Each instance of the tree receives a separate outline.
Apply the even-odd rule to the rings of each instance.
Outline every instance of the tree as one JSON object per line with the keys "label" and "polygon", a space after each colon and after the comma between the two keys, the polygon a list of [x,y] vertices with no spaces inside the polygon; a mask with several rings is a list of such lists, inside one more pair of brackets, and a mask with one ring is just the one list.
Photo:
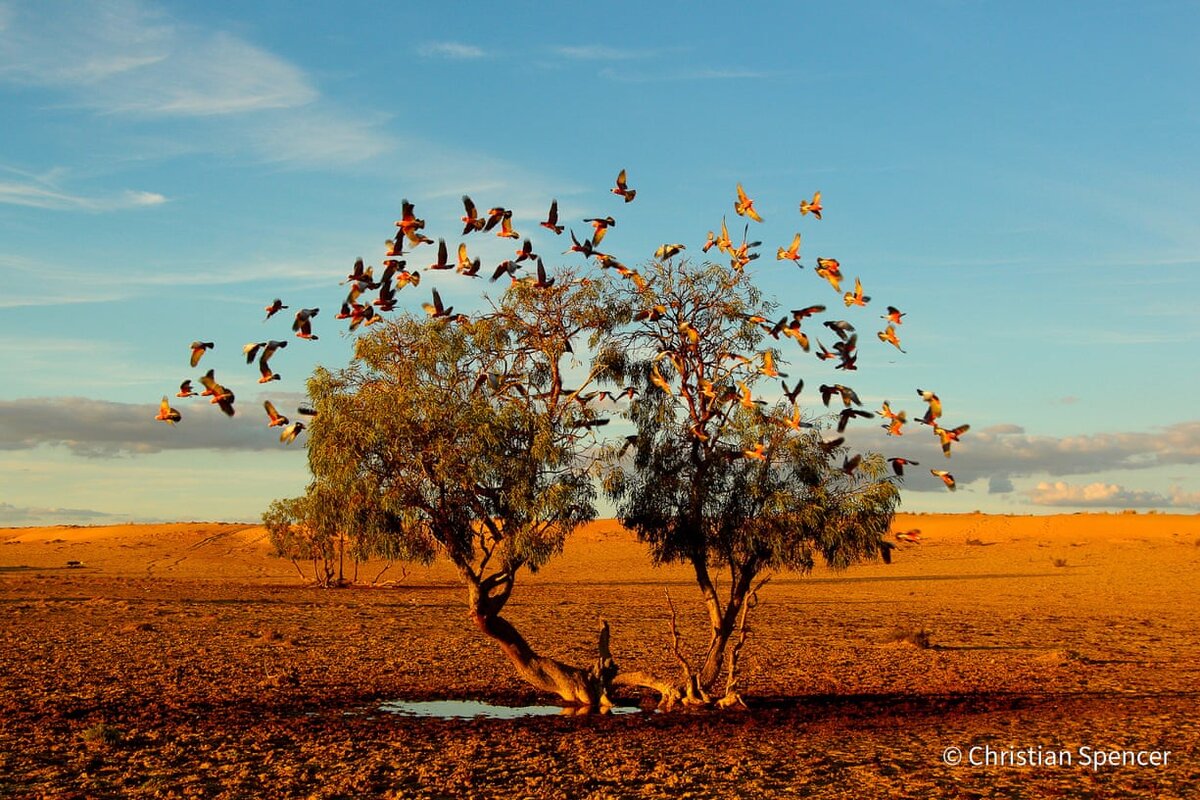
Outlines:
{"label": "tree", "polygon": [[477,628],[496,642],[524,680],[569,702],[594,706],[603,703],[614,668],[607,653],[607,628],[602,629],[598,662],[586,669],[540,655],[502,614],[522,570],[535,571],[560,551],[573,528],[595,517],[595,486],[580,455],[583,444],[592,438],[597,414],[577,398],[605,369],[599,357],[579,387],[564,386],[565,364],[571,360],[573,338],[588,335],[593,348],[601,346],[613,319],[594,284],[564,275],[555,287],[515,283],[492,313],[473,318],[441,316],[424,320],[405,314],[377,326],[358,339],[352,364],[336,372],[318,370],[307,386],[316,410],[307,450],[314,479],[304,498],[276,503],[271,511],[276,527],[318,519],[332,529],[356,528],[370,546],[390,549],[387,554],[427,562],[438,554],[451,560],[466,586],[469,615]]}
{"label": "tree", "polygon": [[[779,333],[781,323],[768,323],[770,309],[741,267],[708,263],[698,266],[675,257],[651,263],[643,280],[626,284],[622,293],[638,310],[639,324],[622,335],[628,371],[639,380],[641,393],[629,411],[636,428],[631,465],[620,458],[627,447],[610,447],[605,489],[617,503],[619,520],[648,544],[655,563],[682,562],[692,566],[712,632],[699,668],[694,671],[676,647],[683,672],[682,696],[690,702],[709,702],[725,669],[726,703],[737,702],[735,652],[728,647],[735,634],[745,637],[747,608],[764,573],[779,569],[811,570],[818,554],[829,565],[840,567],[888,553],[885,536],[900,497],[896,485],[886,477],[884,460],[877,454],[835,462],[847,452],[840,439],[824,442],[813,422],[802,418],[795,399],[770,405],[753,394],[762,382],[786,377],[777,370],[786,363],[777,348],[760,348],[767,332]],[[726,569],[728,585],[722,594],[713,569]]]}
{"label": "tree", "polygon": [[[729,265],[686,261],[682,245],[663,245],[640,272],[598,249],[613,219],[591,218],[596,234],[569,247],[601,271],[548,273],[526,239],[517,260],[536,259],[536,277],[518,277],[519,263],[505,260],[493,274],[512,276],[511,286],[483,315],[454,315],[435,290],[425,318],[403,313],[386,320],[373,308],[393,309],[398,289],[420,283],[399,258],[402,243],[432,243],[407,200],[379,283],[359,260],[342,314],[360,333],[348,368],[316,371],[307,388],[316,410],[308,446],[313,480],[304,497],[275,503],[265,519],[280,541],[353,541],[356,551],[424,562],[441,555],[453,562],[464,583],[468,613],[477,628],[496,642],[524,680],[573,704],[604,705],[613,686],[648,687],[660,692],[663,702],[738,704],[738,656],[748,637],[748,615],[765,580],[777,569],[811,570],[818,559],[835,568],[889,555],[892,545],[884,539],[899,500],[898,485],[878,453],[851,455],[844,438],[823,436],[835,416],[839,435],[856,417],[871,417],[852,388],[837,383],[819,387],[824,408],[836,397],[841,411],[815,415],[798,404],[804,380],[783,373],[785,341],[812,353],[805,320],[826,310],[819,305],[776,315],[747,272],[760,242],[732,243],[725,226],[705,244],[730,257]],[[672,645],[682,672],[677,679],[617,668],[609,651],[609,626],[602,624],[595,663],[578,667],[539,654],[502,614],[523,570],[535,571],[560,552],[573,529],[596,516],[597,475],[623,522],[647,544],[653,561],[690,564],[711,633],[696,667],[684,651],[670,597]],[[849,372],[857,369],[857,335],[848,320],[824,322],[838,339],[829,350],[818,342],[816,355]],[[465,196],[464,235],[499,225],[499,236],[513,238],[511,211],[495,207],[484,220]],[[636,433],[602,440],[603,410],[622,409]],[[924,392],[931,407],[925,417],[946,448],[967,426],[944,432],[937,424],[936,395]],[[818,258],[816,272],[841,295],[838,262]],[[481,266],[458,246],[458,274],[477,278]],[[859,281],[843,298],[847,308],[868,303]],[[799,233],[777,259],[799,264]],[[738,187],[737,212],[758,219],[752,203]],[[444,240],[432,270],[453,269]],[[559,233],[556,202],[542,226]],[[900,348],[891,324],[878,338]],[[800,211],[820,216],[819,194]],[[374,304],[359,299],[373,287],[380,290]],[[889,307],[888,319],[899,325],[901,313]]]}

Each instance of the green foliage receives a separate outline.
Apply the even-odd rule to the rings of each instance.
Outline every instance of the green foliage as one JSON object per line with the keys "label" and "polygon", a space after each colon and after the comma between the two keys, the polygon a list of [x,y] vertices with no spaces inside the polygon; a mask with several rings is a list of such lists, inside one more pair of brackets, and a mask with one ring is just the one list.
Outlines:
{"label": "green foliage", "polygon": [[347,368],[334,372],[318,369],[307,386],[317,414],[310,429],[309,460],[314,479],[305,498],[275,502],[265,518],[270,529],[288,532],[287,522],[303,521],[315,542],[324,542],[326,533],[347,529],[363,554],[426,562],[439,553],[478,578],[485,567],[510,575],[522,566],[535,570],[560,551],[575,526],[594,517],[595,489],[579,453],[596,412],[571,399],[576,390],[563,386],[563,363],[573,360],[573,338],[587,336],[589,345],[600,345],[615,319],[594,284],[566,281],[546,290],[515,283],[489,315],[460,323],[402,315],[375,326],[357,340],[354,359]]}
{"label": "green foliage", "polygon": [[[754,388],[764,381],[763,326],[749,319],[768,308],[744,272],[716,265],[666,261],[652,265],[647,289],[629,288],[644,309],[659,306],[660,316],[644,321],[627,336],[631,373],[640,381],[642,395],[629,412],[638,432],[631,465],[618,457],[622,450],[611,446],[603,487],[617,504],[619,518],[648,544],[656,562],[689,561],[753,570],[787,568],[808,571],[818,556],[835,569],[878,556],[899,499],[898,487],[885,476],[883,457],[872,453],[849,476],[836,465],[847,451],[842,447],[823,448],[816,430],[785,425],[794,413],[789,403],[769,408],[753,399]],[[667,380],[671,394],[654,385],[650,377],[654,371]],[[763,459],[745,456],[760,447]],[[781,355],[771,349],[772,360],[782,365]]]}

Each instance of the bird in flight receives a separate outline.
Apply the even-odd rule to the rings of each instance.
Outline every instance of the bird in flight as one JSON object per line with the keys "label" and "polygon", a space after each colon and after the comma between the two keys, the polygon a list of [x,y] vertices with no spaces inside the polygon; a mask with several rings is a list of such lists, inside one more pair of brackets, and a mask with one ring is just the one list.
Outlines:
{"label": "bird in flight", "polygon": [[286,426],[290,422],[286,416],[279,414],[273,404],[268,399],[264,403],[264,408],[269,418],[268,427]]}
{"label": "bird in flight", "polygon": [[309,309],[303,308],[296,313],[292,329],[298,338],[313,340],[320,338],[312,333],[311,321],[319,312],[318,308]]}
{"label": "bird in flight", "polygon": [[864,306],[872,299],[868,296],[864,296],[861,281],[857,276],[855,282],[855,287],[853,292],[846,292],[843,297],[846,307],[855,306]]}
{"label": "bird in flight", "polygon": [[200,395],[211,397],[210,403],[218,405],[223,413],[231,417],[236,413],[233,405],[235,398],[233,393],[215,380],[214,371],[211,369],[199,379],[206,388]]}
{"label": "bird in flight", "polygon": [[197,394],[192,387],[192,381],[189,379],[183,381],[180,385],[179,390],[176,396],[181,398],[185,398],[197,396]]}
{"label": "bird in flight", "polygon": [[921,399],[928,403],[928,408],[925,414],[919,421],[925,424],[931,424],[942,415],[942,406],[938,395],[932,391],[922,390],[918,388],[917,392]]}
{"label": "bird in flight", "polygon": [[799,266],[800,255],[799,254],[801,243],[801,233],[796,233],[790,245],[786,249],[781,247],[777,249],[777,260],[791,260]]}
{"label": "bird in flight", "polygon": [[297,420],[284,427],[281,432],[280,439],[281,443],[289,444],[294,441],[297,437],[306,427],[303,422]]}
{"label": "bird in flight", "polygon": [[193,368],[197,366],[206,351],[213,348],[215,346],[213,342],[194,341],[191,345],[191,349],[190,364]]}
{"label": "bird in flight", "polygon": [[465,213],[461,219],[464,224],[463,235],[482,230],[487,221],[479,217],[476,206],[469,196],[464,194],[462,197]]}
{"label": "bird in flight", "polygon": [[818,257],[815,271],[818,276],[828,281],[836,292],[840,292],[840,281],[842,277],[840,270],[840,263],[835,259]]}
{"label": "bird in flight", "polygon": [[449,317],[453,309],[452,307],[444,307],[442,300],[436,288],[432,289],[432,303],[425,303],[421,306],[429,314],[431,318],[445,318]]}
{"label": "bird in flight", "polygon": [[268,313],[264,319],[264,322],[272,317],[276,313],[281,310],[289,308],[283,304],[281,298],[275,298],[272,303],[263,309]]}
{"label": "bird in flight", "polygon": [[553,232],[557,235],[561,235],[564,229],[563,225],[558,224],[558,205],[556,199],[552,201],[546,220],[540,223],[541,226]]}
{"label": "bird in flight", "polygon": [[740,216],[746,216],[755,221],[762,222],[762,218],[754,207],[754,201],[747,196],[741,184],[739,182],[736,188],[737,195],[737,199],[734,204],[735,212]]}
{"label": "bird in flight", "polygon": [[907,315],[895,307],[889,305],[887,308],[887,314],[880,317],[887,320],[892,324],[897,325],[902,324],[902,317]]}
{"label": "bird in flight", "polygon": [[884,331],[877,332],[877,337],[883,342],[891,344],[902,353],[906,352],[901,346],[894,325],[889,324]]}
{"label": "bird in flight", "polygon": [[954,477],[949,472],[942,470],[935,470],[931,469],[930,472],[935,476],[941,479],[950,491],[956,491],[956,483]]}
{"label": "bird in flight", "polygon": [[173,425],[181,420],[181,416],[180,412],[169,405],[167,396],[164,395],[161,401],[159,411],[155,418],[156,420],[166,422]]}
{"label": "bird in flight", "polygon": [[636,190],[629,189],[627,185],[627,174],[624,168],[619,173],[616,179],[616,187],[610,190],[613,194],[623,197],[624,202],[628,203],[632,201],[636,195]]}
{"label": "bird in flight", "polygon": [[686,248],[683,244],[674,243],[672,244],[663,244],[655,251],[654,256],[656,259],[665,260],[673,257]]}
{"label": "bird in flight", "polygon": [[807,201],[801,200],[799,209],[802,216],[806,215],[810,213],[818,220],[822,219],[822,214],[823,208],[821,202],[821,191],[815,191],[812,201]]}
{"label": "bird in flight", "polygon": [[886,459],[891,465],[896,476],[903,477],[905,466],[919,466],[919,462],[914,461],[901,457],[893,457]]}
{"label": "bird in flight", "polygon": [[965,424],[952,429],[946,429],[934,424],[934,432],[939,438],[944,455],[948,458],[951,456],[951,443],[960,441],[959,437],[970,429],[970,426]]}

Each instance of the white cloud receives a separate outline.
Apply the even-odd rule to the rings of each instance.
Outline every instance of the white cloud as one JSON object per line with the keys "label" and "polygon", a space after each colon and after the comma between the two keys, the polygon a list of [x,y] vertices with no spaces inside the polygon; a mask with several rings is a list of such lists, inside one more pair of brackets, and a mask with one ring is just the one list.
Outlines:
{"label": "white cloud", "polygon": [[438,57],[459,60],[463,60],[483,58],[486,54],[482,49],[476,46],[457,42],[449,41],[445,42],[433,42],[422,45],[418,50],[419,54],[425,57]]}
{"label": "white cloud", "polygon": [[599,45],[589,45],[567,46],[552,46],[551,51],[557,55],[570,59],[581,60],[629,60],[655,57],[670,52],[664,49],[656,50],[649,49],[643,50],[637,50]]}
{"label": "white cloud", "polygon": [[1071,484],[1062,481],[1052,482],[1040,482],[1029,492],[1030,500],[1034,505],[1057,506],[1102,507],[1108,508],[1129,507],[1137,508],[1162,507],[1177,505],[1171,499],[1157,492],[1138,490],[1130,490],[1114,483],[1097,482],[1084,485]]}
{"label": "white cloud", "polygon": [[0,181],[0,203],[50,210],[74,210],[101,212],[159,205],[168,201],[161,193],[136,190],[128,190],[111,196],[87,196],[66,191],[51,184],[34,181]]}
{"label": "white cloud", "polygon": [[[35,3],[10,15],[9,28],[0,40],[0,82],[46,87],[60,92],[65,106],[132,118],[214,120],[213,125],[196,127],[185,134],[199,139],[201,147],[215,151],[236,147],[272,161],[314,165],[356,163],[391,149],[391,139],[379,130],[381,118],[346,112],[324,98],[305,71],[289,60],[230,33],[177,22],[161,9],[133,0],[106,2],[94,0],[64,8]],[[62,199],[33,197],[24,203],[64,203]],[[87,46],[64,46],[83,41]]]}

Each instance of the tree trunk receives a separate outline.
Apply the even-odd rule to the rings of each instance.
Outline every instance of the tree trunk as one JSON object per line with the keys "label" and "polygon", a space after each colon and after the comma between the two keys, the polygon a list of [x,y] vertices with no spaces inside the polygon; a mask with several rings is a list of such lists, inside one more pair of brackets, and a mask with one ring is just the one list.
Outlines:
{"label": "tree trunk", "polygon": [[[496,576],[482,581],[468,572],[464,572],[468,579],[468,604],[472,621],[478,629],[497,642],[522,679],[537,689],[555,694],[567,704],[600,708],[612,706],[608,696],[608,689],[617,670],[609,652],[609,631],[607,621],[602,627],[599,644],[599,657],[591,669],[587,670],[536,653],[514,626],[499,614],[511,590],[511,576],[504,581],[495,581]],[[490,590],[498,586],[502,589],[498,595],[492,595]]]}

